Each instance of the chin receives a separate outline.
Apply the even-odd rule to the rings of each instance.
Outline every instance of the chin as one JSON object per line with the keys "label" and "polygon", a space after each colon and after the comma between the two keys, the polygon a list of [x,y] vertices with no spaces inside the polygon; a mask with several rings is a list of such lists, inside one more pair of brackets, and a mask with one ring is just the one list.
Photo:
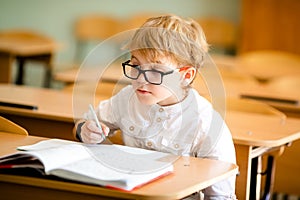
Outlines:
{"label": "chin", "polygon": [[141,104],[146,105],[152,105],[157,103],[158,102],[151,98],[142,97],[138,96],[138,99]]}
{"label": "chin", "polygon": [[140,103],[144,105],[152,105],[158,103],[155,101],[147,100],[143,99],[139,99]]}

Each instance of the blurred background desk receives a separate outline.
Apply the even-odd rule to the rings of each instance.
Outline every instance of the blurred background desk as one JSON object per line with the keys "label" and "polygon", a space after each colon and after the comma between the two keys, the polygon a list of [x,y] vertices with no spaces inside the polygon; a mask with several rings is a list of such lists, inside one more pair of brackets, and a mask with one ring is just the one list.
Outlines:
{"label": "blurred background desk", "polygon": [[[88,105],[94,102],[88,101],[95,96],[88,97],[86,93],[76,97],[77,106],[76,109],[77,117],[75,114],[73,107],[73,97],[72,93],[59,91],[50,89],[38,88],[34,88],[26,86],[19,86],[7,84],[0,84],[0,101],[4,102],[24,104],[33,105],[39,108],[36,110],[23,109],[12,107],[0,106],[0,115],[1,115],[22,126],[28,131],[30,135],[37,135],[47,137],[55,137],[65,139],[74,140],[72,133],[74,125],[74,119],[83,117],[78,113],[83,113],[88,110]],[[98,100],[106,98],[97,96]]]}
{"label": "blurred background desk", "polygon": [[11,31],[0,32],[0,66],[1,70],[0,79],[0,83],[11,83],[12,71],[12,66],[15,59],[18,63],[18,68],[17,73],[16,84],[23,84],[24,68],[25,62],[29,60],[42,62],[46,65],[46,70],[44,84],[45,87],[49,87],[52,74],[52,61],[54,54],[58,47],[58,45],[51,39],[47,37],[31,31],[25,31],[13,30]]}

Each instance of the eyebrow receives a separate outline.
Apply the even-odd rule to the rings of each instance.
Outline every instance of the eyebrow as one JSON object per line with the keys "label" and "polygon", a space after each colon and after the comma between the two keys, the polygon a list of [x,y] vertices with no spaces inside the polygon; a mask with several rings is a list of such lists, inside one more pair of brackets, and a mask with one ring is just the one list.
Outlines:
{"label": "eyebrow", "polygon": [[131,58],[131,60],[134,59],[138,60],[136,61],[140,63],[140,62],[136,57],[132,55]]}
{"label": "eyebrow", "polygon": [[[155,61],[150,61],[151,63],[162,64],[164,64],[159,60]],[[132,55],[131,54],[131,59],[136,59],[138,63],[140,63],[139,59],[136,57]]]}

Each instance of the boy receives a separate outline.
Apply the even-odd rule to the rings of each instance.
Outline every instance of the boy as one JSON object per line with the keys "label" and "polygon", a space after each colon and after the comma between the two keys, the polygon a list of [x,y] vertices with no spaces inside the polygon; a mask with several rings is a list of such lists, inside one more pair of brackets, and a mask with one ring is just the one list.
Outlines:
{"label": "boy", "polygon": [[[201,28],[194,20],[185,20],[172,14],[148,19],[135,34],[126,47],[131,53],[131,59],[122,64],[124,75],[132,80],[132,84],[126,87],[110,99],[100,102],[96,110],[97,117],[101,123],[102,129],[106,136],[119,129],[121,130],[124,144],[130,146],[172,153],[178,155],[186,155],[216,159],[234,163],[236,162],[234,147],[230,132],[220,116],[206,99],[201,96],[190,86],[203,63],[203,59],[208,50],[208,46]],[[76,138],[85,143],[100,143],[104,140],[101,135],[102,131],[98,128],[88,112],[84,115],[84,119],[77,122],[75,134]],[[235,176],[204,189],[204,199],[235,199]],[[213,129],[219,125],[220,129]]]}

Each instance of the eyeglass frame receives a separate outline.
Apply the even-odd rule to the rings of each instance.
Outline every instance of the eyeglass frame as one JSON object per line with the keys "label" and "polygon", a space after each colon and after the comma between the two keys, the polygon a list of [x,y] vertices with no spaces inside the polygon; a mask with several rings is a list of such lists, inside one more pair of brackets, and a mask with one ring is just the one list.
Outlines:
{"label": "eyeglass frame", "polygon": [[[133,80],[137,80],[141,74],[143,74],[146,81],[151,84],[157,85],[161,85],[163,81],[163,77],[166,75],[172,74],[176,69],[166,72],[164,72],[157,70],[153,69],[147,70],[143,70],[140,68],[138,67],[141,65],[133,65],[128,63],[132,60],[127,60],[127,61],[122,63],[123,71],[124,75],[128,78]],[[161,76],[160,83],[156,83],[150,82],[145,74],[147,72],[151,71],[149,72],[155,72],[160,74]],[[136,78],[131,77],[126,74],[125,66],[129,66],[138,70],[139,73],[138,74]],[[176,68],[180,70],[182,68]]]}

